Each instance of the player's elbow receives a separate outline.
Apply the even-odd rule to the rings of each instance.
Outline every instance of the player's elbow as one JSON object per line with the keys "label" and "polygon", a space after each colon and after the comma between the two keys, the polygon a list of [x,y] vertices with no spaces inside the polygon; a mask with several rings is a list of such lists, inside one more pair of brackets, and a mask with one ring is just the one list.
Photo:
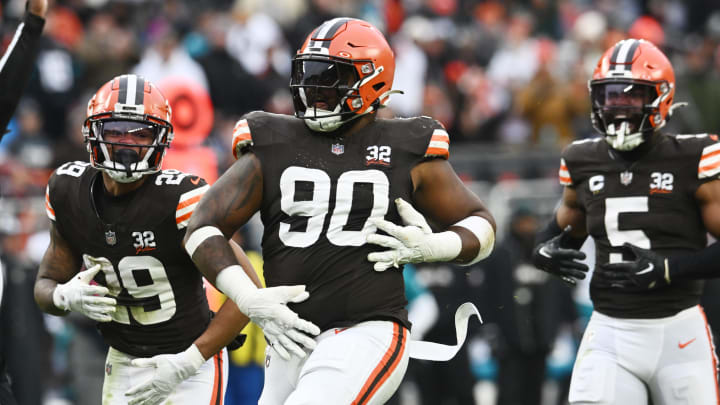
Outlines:
{"label": "player's elbow", "polygon": [[489,211],[485,209],[486,210],[477,211],[472,214],[473,215],[478,216],[488,221],[492,228],[493,233],[496,233],[497,229],[497,227],[496,222],[493,216]]}

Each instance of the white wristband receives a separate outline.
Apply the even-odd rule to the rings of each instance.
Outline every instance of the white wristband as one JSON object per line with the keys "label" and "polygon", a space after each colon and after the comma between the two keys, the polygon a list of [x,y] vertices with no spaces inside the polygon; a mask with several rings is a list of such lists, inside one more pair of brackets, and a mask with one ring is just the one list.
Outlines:
{"label": "white wristband", "polygon": [[461,265],[471,265],[489,256],[494,246],[495,238],[495,234],[492,226],[489,221],[482,217],[473,215],[462,220],[453,225],[462,227],[468,230],[476,236],[480,244],[480,248],[477,256],[471,261]]}
{"label": "white wristband", "polygon": [[462,252],[462,240],[456,232],[450,231],[446,231],[444,232],[427,234],[428,241],[427,245],[431,251],[424,254],[425,259],[431,261],[438,261],[445,262],[454,260]]}
{"label": "white wristband", "polygon": [[222,232],[217,228],[213,226],[204,226],[194,231],[190,236],[185,244],[185,248],[191,259],[196,249],[207,239],[213,236],[224,236]]}
{"label": "white wristband", "polygon": [[200,368],[206,361],[202,354],[197,346],[193,343],[189,348],[184,351],[187,359],[193,366],[196,370]]}
{"label": "white wristband", "polygon": [[247,275],[244,270],[240,265],[231,265],[220,271],[216,278],[215,286],[222,292],[236,303],[241,312],[247,315],[248,308],[244,301],[251,294],[257,290],[257,288],[251,279]]}

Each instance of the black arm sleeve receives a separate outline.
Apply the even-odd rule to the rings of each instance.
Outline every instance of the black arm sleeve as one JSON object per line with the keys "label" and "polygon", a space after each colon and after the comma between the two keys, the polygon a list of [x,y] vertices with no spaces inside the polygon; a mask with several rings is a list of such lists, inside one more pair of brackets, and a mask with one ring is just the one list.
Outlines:
{"label": "black arm sleeve", "polygon": [[[549,222],[549,223],[536,234],[535,241],[536,245],[543,243],[558,235],[563,231],[557,222],[556,216],[554,214]],[[563,248],[567,248],[576,250],[580,250],[586,238],[580,238],[572,237],[569,235],[564,236],[566,237],[561,238],[560,245]]]}
{"label": "black arm sleeve", "polygon": [[716,242],[701,251],[686,255],[671,257],[668,258],[669,276],[671,281],[686,279],[697,279],[720,278],[720,243]]}
{"label": "black arm sleeve", "polygon": [[0,60],[0,139],[4,135],[5,131],[32,72],[40,38],[45,21],[44,19],[26,11],[23,22],[18,27],[8,48]]}

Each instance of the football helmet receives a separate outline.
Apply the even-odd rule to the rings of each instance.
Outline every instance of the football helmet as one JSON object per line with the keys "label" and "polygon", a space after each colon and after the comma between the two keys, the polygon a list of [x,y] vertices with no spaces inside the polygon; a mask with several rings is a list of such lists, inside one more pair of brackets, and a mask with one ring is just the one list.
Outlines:
{"label": "football helmet", "polygon": [[593,125],[598,131],[604,134],[606,140],[612,148],[621,151],[628,151],[637,147],[655,131],[663,127],[672,113],[675,88],[675,75],[670,61],[655,45],[643,39],[626,39],[617,43],[607,50],[600,59],[588,84],[591,98],[591,117]]}
{"label": "football helmet", "polygon": [[[171,123],[171,108],[166,98],[155,85],[140,76],[129,74],[115,77],[101,87],[89,101],[87,109],[87,117],[83,125],[82,130],[92,166],[107,173],[113,180],[123,183],[130,183],[138,180],[143,176],[160,170],[165,153],[173,138],[173,127]],[[148,139],[142,143],[135,142],[129,143],[126,139]],[[126,134],[132,135],[119,139]]]}
{"label": "football helmet", "polygon": [[394,54],[382,33],[368,22],[362,20],[349,18],[336,18],[325,22],[313,30],[293,59],[290,85],[296,116],[305,120],[306,125],[312,130],[326,132],[334,131],[342,125],[358,117],[375,111],[385,105],[393,92],[392,88],[395,66]]}

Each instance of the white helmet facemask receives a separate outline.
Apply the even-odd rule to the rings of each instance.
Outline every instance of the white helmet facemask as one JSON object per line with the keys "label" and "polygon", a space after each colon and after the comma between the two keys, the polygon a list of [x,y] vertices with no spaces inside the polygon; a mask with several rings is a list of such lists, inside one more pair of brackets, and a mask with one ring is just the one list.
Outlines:
{"label": "white helmet facemask", "polygon": [[[136,143],[108,142],[103,136],[103,127],[120,124],[120,129],[115,130],[121,132],[126,130],[131,132],[146,131],[153,125],[145,122],[132,121],[128,122],[110,121],[103,122],[97,121],[91,124],[93,131],[85,131],[88,136],[88,151],[91,152],[91,143],[97,145],[103,161],[93,161],[96,168],[108,174],[111,179],[120,183],[131,183],[137,181],[146,175],[154,173],[160,170],[160,164],[152,166],[149,160],[162,161],[167,145],[159,143],[168,129],[160,126],[152,129],[154,138],[150,144]],[[137,129],[132,126],[137,125]],[[162,156],[158,157],[159,152]]]}
{"label": "white helmet facemask", "polygon": [[626,121],[622,121],[618,124],[612,123],[607,126],[605,139],[612,148],[621,151],[628,151],[633,149],[640,145],[644,140],[642,132],[633,132],[633,125]]}
{"label": "white helmet facemask", "polygon": [[145,175],[159,171],[157,170],[149,170],[149,166],[148,159],[152,154],[154,147],[149,147],[145,153],[143,158],[139,161],[139,155],[133,149],[119,149],[115,151],[115,156],[119,161],[110,159],[106,143],[101,145],[101,149],[106,158],[101,164],[99,169],[105,172],[114,180],[121,183],[131,183],[137,181]]}
{"label": "white helmet facemask", "polygon": [[657,113],[657,107],[662,98],[658,97],[654,86],[650,84],[624,81],[599,81],[590,85],[591,93],[592,109],[591,116],[594,127],[604,134],[605,140],[613,149],[624,152],[633,150],[643,143],[650,133],[662,127],[665,122],[658,122],[654,128],[650,121],[650,117]]}
{"label": "white helmet facemask", "polygon": [[341,100],[337,104],[333,110],[327,110],[308,105],[305,88],[300,88],[298,91],[301,98],[306,107],[305,114],[305,123],[312,131],[331,132],[337,129],[346,122],[341,114],[342,105],[348,97],[345,97]]}

